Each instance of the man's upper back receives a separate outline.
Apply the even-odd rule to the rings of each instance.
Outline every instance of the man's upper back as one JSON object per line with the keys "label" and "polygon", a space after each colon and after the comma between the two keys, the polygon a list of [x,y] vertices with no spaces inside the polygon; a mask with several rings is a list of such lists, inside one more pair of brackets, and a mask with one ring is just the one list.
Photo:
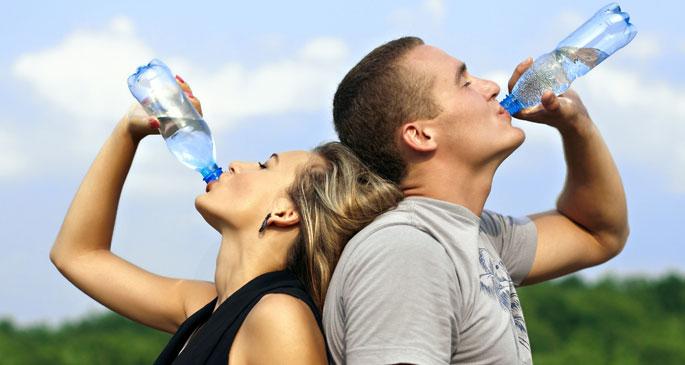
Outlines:
{"label": "man's upper back", "polygon": [[366,364],[383,363],[462,363],[466,362],[499,363],[530,363],[530,351],[522,313],[514,285],[521,282],[530,269],[535,253],[536,232],[534,224],[527,220],[518,220],[485,211],[480,219],[464,207],[433,199],[412,197],[404,200],[397,208],[382,215],[348,242],[336,268],[329,287],[323,313],[326,336],[336,363]]}

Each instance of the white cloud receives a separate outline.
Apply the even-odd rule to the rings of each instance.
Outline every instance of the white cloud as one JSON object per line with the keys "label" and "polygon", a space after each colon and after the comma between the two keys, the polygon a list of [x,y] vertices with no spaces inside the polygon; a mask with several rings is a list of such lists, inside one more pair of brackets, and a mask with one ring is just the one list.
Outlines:
{"label": "white cloud", "polygon": [[71,125],[89,129],[94,119],[104,118],[113,119],[121,116],[132,99],[126,85],[126,78],[141,61],[151,58],[153,51],[134,36],[132,23],[126,18],[115,18],[103,30],[95,31],[79,30],[67,36],[60,44],[48,49],[20,56],[14,64],[13,70],[16,77],[30,84],[39,95],[56,107],[67,112],[73,117],[81,118]]}
{"label": "white cloud", "polygon": [[672,191],[685,194],[685,145],[681,142],[685,134],[685,89],[629,71],[616,69],[604,64],[586,76],[586,80],[577,86],[586,100],[586,104],[596,123],[605,135],[610,147],[614,146],[621,154],[632,159],[657,168],[670,178]]}
{"label": "white cloud", "polygon": [[625,55],[644,61],[653,59],[661,56],[663,49],[660,40],[656,37],[649,34],[640,33],[620,52]]}
{"label": "white cloud", "polygon": [[422,7],[436,22],[440,22],[444,19],[445,15],[445,5],[443,0],[424,0]]}
{"label": "white cloud", "polygon": [[[134,101],[126,85],[126,78],[141,64],[151,59],[156,52],[135,36],[134,25],[128,18],[120,17],[111,20],[102,30],[77,30],[52,47],[22,55],[13,63],[13,74],[17,79],[30,85],[40,99],[44,100],[56,110],[55,117],[44,129],[50,138],[46,144],[24,149],[29,161],[37,157],[55,159],[48,164],[58,169],[91,161],[118,119]],[[281,113],[318,111],[330,108],[331,99],[337,83],[342,76],[348,52],[346,45],[338,39],[321,37],[311,40],[288,56],[258,65],[247,65],[237,61],[228,62],[213,71],[193,64],[181,57],[164,57],[173,71],[184,76],[202,102],[206,117],[215,133],[225,132],[228,128],[246,118]],[[169,154],[161,147],[152,154],[138,154],[134,167],[139,165],[140,180],[131,182],[132,191],[167,194],[176,189],[173,185],[162,186],[162,182],[169,179],[169,170],[161,167],[157,153]],[[4,155],[0,161],[1,175],[16,175],[22,164]],[[20,135],[10,136],[6,133],[0,136],[0,142],[26,137]],[[9,142],[0,145],[11,146]]]}
{"label": "white cloud", "polygon": [[424,0],[420,5],[412,7],[401,7],[394,10],[389,14],[388,19],[391,24],[405,30],[418,27],[427,22],[433,25],[441,25],[446,15],[446,10],[444,0]]}
{"label": "white cloud", "polygon": [[313,111],[329,108],[337,83],[344,73],[344,62],[348,53],[347,47],[341,41],[331,38],[318,38],[310,41],[292,56],[251,68],[236,62],[227,63],[215,72],[187,72],[194,75],[190,83],[205,105],[206,116],[212,121],[213,128],[220,130],[243,118],[264,115],[302,111]]}
{"label": "white cloud", "polygon": [[[308,111],[327,107],[341,73],[343,64],[348,52],[344,43],[334,38],[316,38],[307,43],[293,55],[257,66],[245,65],[239,62],[228,62],[217,70],[207,70],[198,65],[192,65],[182,58],[171,57],[166,60],[172,69],[186,78],[205,105],[205,111],[212,113],[212,125],[221,128],[241,118],[246,117],[296,111]],[[91,32],[78,31],[66,37],[64,41],[52,48],[34,53],[22,55],[14,64],[14,76],[31,84],[38,94],[59,108],[79,118],[81,128],[87,128],[93,125],[92,118],[111,120],[120,116],[132,100],[125,81],[127,76],[139,65],[147,61],[155,54],[153,50],[135,37],[131,21],[126,18],[115,18],[104,30]]]}

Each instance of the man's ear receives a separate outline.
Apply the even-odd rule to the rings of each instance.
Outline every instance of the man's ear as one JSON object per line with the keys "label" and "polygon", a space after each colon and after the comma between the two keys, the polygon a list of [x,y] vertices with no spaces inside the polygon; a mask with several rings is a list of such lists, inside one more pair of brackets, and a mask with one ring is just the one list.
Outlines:
{"label": "man's ear", "polygon": [[272,210],[270,218],[268,220],[268,224],[276,227],[283,228],[287,228],[291,227],[296,226],[300,223],[300,216],[294,205],[290,200],[286,198],[278,198],[276,201]]}
{"label": "man's ear", "polygon": [[405,145],[406,145],[411,149],[417,152],[433,152],[437,147],[437,143],[435,138],[436,134],[436,128],[429,123],[422,121],[417,121],[404,124],[401,128],[401,133],[400,137]]}

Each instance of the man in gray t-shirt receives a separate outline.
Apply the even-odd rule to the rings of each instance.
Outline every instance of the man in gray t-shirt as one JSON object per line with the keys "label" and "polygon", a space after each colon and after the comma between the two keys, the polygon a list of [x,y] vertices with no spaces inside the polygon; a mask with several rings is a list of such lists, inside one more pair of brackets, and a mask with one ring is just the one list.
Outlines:
{"label": "man in gray t-shirt", "polygon": [[[623,249],[628,233],[626,202],[620,175],[603,140],[578,95],[572,89],[559,96],[547,91],[540,106],[517,113],[517,118],[548,125],[559,130],[565,154],[567,179],[554,209],[518,219],[483,210],[498,166],[526,139],[523,130],[512,125],[510,115],[499,106],[496,98],[500,91],[496,84],[470,74],[463,62],[417,38],[406,37],[383,44],[364,57],[341,81],[332,104],[335,126],[342,143],[350,147],[373,171],[398,185],[407,197],[397,208],[383,214],[349,241],[331,278],[323,311],[324,330],[335,362],[353,364],[530,364],[531,346],[515,286],[551,279],[608,260]],[[532,62],[528,59],[517,66],[509,82],[509,90]]]}
{"label": "man in gray t-shirt", "polygon": [[401,202],[398,208],[382,215],[353,238],[346,246],[328,290],[324,311],[325,329],[335,363],[370,364],[415,363],[472,363],[503,364],[519,358],[522,363],[530,362],[531,353],[521,307],[514,287],[528,274],[534,258],[536,243],[536,229],[530,220],[516,221],[485,210],[481,218],[461,206],[429,198],[411,197]]}

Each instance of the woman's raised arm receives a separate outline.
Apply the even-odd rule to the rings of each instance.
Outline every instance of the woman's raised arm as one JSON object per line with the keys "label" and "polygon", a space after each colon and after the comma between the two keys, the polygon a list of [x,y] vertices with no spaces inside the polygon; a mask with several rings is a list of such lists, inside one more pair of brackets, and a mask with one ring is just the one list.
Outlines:
{"label": "woman's raised arm", "polygon": [[[63,275],[76,286],[97,301],[120,314],[148,326],[173,333],[188,316],[211,300],[216,294],[214,284],[207,282],[168,278],[150,273],[111,253],[110,248],[120,194],[139,142],[148,134],[157,133],[157,121],[149,118],[137,103],[119,122],[97,156],[83,180],[72,202],[50,253],[50,259]],[[199,109],[199,102],[193,97],[195,105]],[[187,85],[181,85],[189,92]]]}

